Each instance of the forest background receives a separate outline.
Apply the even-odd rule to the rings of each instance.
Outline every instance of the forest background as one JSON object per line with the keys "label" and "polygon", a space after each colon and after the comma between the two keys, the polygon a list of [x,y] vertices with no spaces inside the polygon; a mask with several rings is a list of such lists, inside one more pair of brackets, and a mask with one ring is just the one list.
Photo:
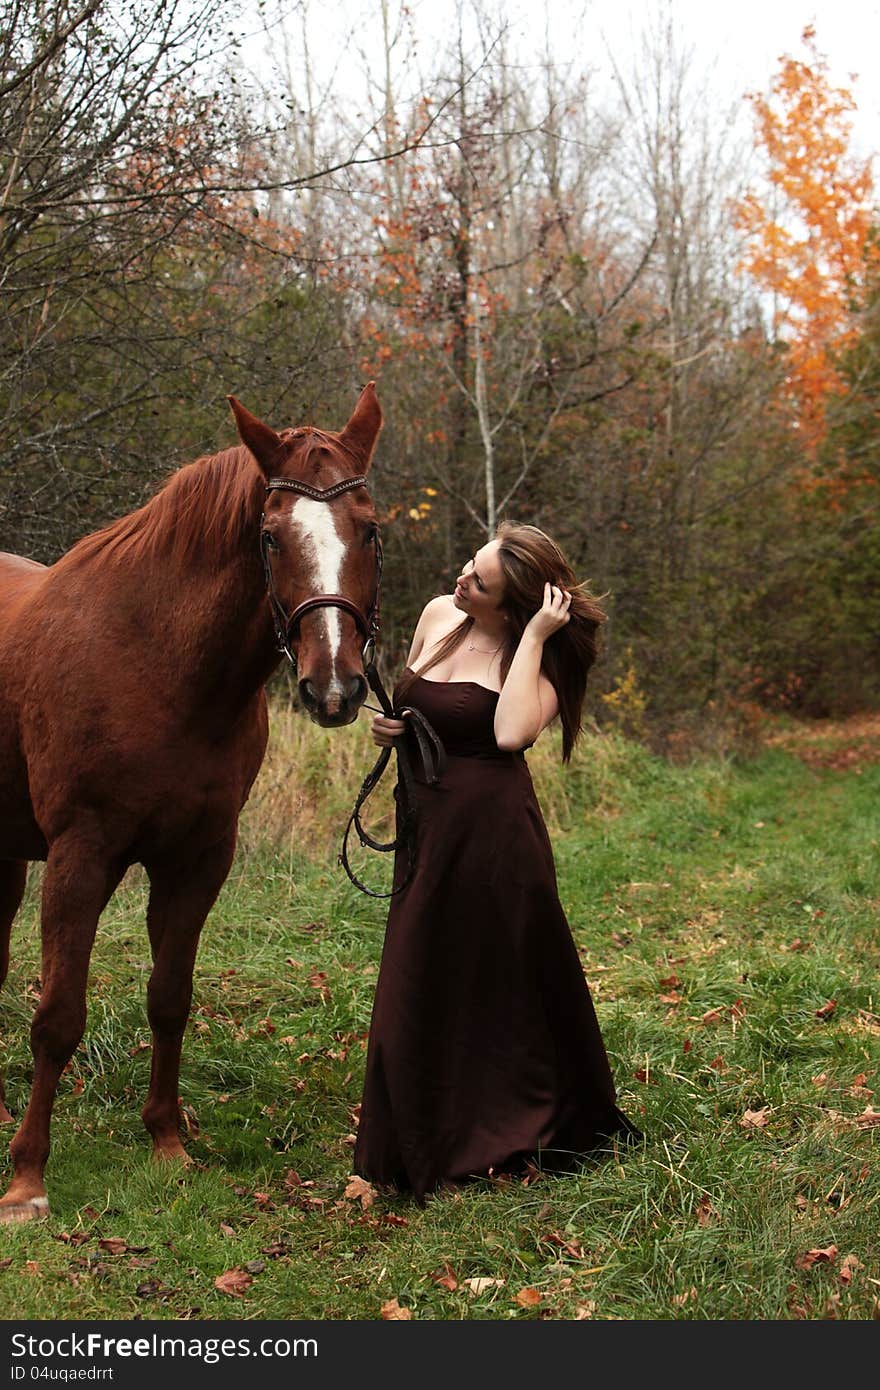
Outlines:
{"label": "forest background", "polygon": [[586,30],[581,54],[561,57],[550,40],[551,14],[527,53],[490,0],[462,0],[442,41],[421,44],[414,14],[398,0],[376,0],[369,35],[353,31],[345,51],[329,53],[319,7],[304,0],[279,12],[190,0],[0,0],[0,546],[49,563],[81,535],[140,503],[181,462],[235,442],[224,398],[230,391],[272,424],[342,425],[363,380],[376,378],[386,418],[372,482],[386,549],[381,663],[398,670],[420,605],[450,587],[461,564],[505,516],[550,530],[610,613],[591,706],[595,718],[673,753],[746,740],[768,710],[833,716],[876,707],[880,695],[878,258],[877,215],[870,164],[852,149],[853,91],[834,85],[814,30],[794,35],[767,92],[753,95],[745,147],[741,111],[724,108],[667,7],[653,8],[631,50],[616,55],[613,91],[593,81]]}

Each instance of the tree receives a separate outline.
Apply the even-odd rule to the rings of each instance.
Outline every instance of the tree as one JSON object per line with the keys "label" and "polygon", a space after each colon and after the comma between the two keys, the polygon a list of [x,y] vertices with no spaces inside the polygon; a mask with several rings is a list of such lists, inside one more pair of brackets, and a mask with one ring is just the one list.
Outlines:
{"label": "tree", "polygon": [[817,48],[814,28],[806,27],[802,36],[807,58],[782,57],[769,97],[752,95],[757,135],[768,160],[769,191],[763,197],[753,191],[739,202],[735,215],[749,242],[744,265],[773,300],[773,329],[788,342],[790,363],[784,389],[797,406],[799,429],[806,449],[814,454],[825,433],[828,402],[845,388],[835,360],[857,333],[854,316],[866,278],[877,259],[877,243],[871,239],[873,183],[870,160],[858,160],[851,151],[851,114],[856,105],[850,89],[831,85],[826,61]]}

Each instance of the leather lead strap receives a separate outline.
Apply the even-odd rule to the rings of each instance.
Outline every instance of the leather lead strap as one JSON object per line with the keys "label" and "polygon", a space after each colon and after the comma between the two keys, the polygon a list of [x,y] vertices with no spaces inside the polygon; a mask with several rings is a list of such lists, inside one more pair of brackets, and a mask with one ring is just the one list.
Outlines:
{"label": "leather lead strap", "polygon": [[[356,887],[369,896],[380,899],[391,898],[404,890],[412,879],[416,869],[417,800],[416,785],[405,734],[394,740],[393,748],[383,748],[375,764],[364,780],[344,833],[338,861]],[[408,728],[414,732],[426,783],[436,785],[445,770],[446,757],[442,742],[430,723],[420,711],[408,706],[395,709],[376,671],[373,666],[367,673],[367,680],[389,718],[406,718]],[[405,847],[407,852],[407,867],[403,881],[388,892],[380,892],[367,886],[352,870],[348,855],[348,839],[353,826],[356,831],[361,845],[381,853],[395,852]],[[397,812],[398,828],[394,840],[379,842],[363,828],[360,809],[378,784],[390,760],[392,750],[397,754],[398,782]]]}

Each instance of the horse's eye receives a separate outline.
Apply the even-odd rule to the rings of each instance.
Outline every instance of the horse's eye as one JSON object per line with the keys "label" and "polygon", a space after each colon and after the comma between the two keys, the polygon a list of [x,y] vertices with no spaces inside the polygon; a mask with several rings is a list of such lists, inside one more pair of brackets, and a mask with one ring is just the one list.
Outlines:
{"label": "horse's eye", "polygon": [[263,541],[267,548],[276,552],[280,550],[280,545],[272,532],[265,528],[262,533]]}
{"label": "horse's eye", "polygon": [[373,543],[377,540],[379,533],[379,528],[377,523],[373,522],[367,526],[364,537],[364,545],[367,546]]}

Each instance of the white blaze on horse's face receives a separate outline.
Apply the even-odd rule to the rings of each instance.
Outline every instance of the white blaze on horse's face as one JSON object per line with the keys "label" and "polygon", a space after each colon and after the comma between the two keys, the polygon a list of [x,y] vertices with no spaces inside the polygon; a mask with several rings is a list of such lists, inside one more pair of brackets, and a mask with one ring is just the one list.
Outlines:
{"label": "white blaze on horse's face", "polygon": [[[297,542],[309,567],[308,589],[311,594],[339,594],[341,570],[346,548],[337,531],[332,505],[300,496],[291,510],[290,518]],[[336,666],[341,637],[340,615],[338,608],[327,606],[315,611],[316,618],[324,623],[330,655],[331,673],[330,694],[342,694]]]}

